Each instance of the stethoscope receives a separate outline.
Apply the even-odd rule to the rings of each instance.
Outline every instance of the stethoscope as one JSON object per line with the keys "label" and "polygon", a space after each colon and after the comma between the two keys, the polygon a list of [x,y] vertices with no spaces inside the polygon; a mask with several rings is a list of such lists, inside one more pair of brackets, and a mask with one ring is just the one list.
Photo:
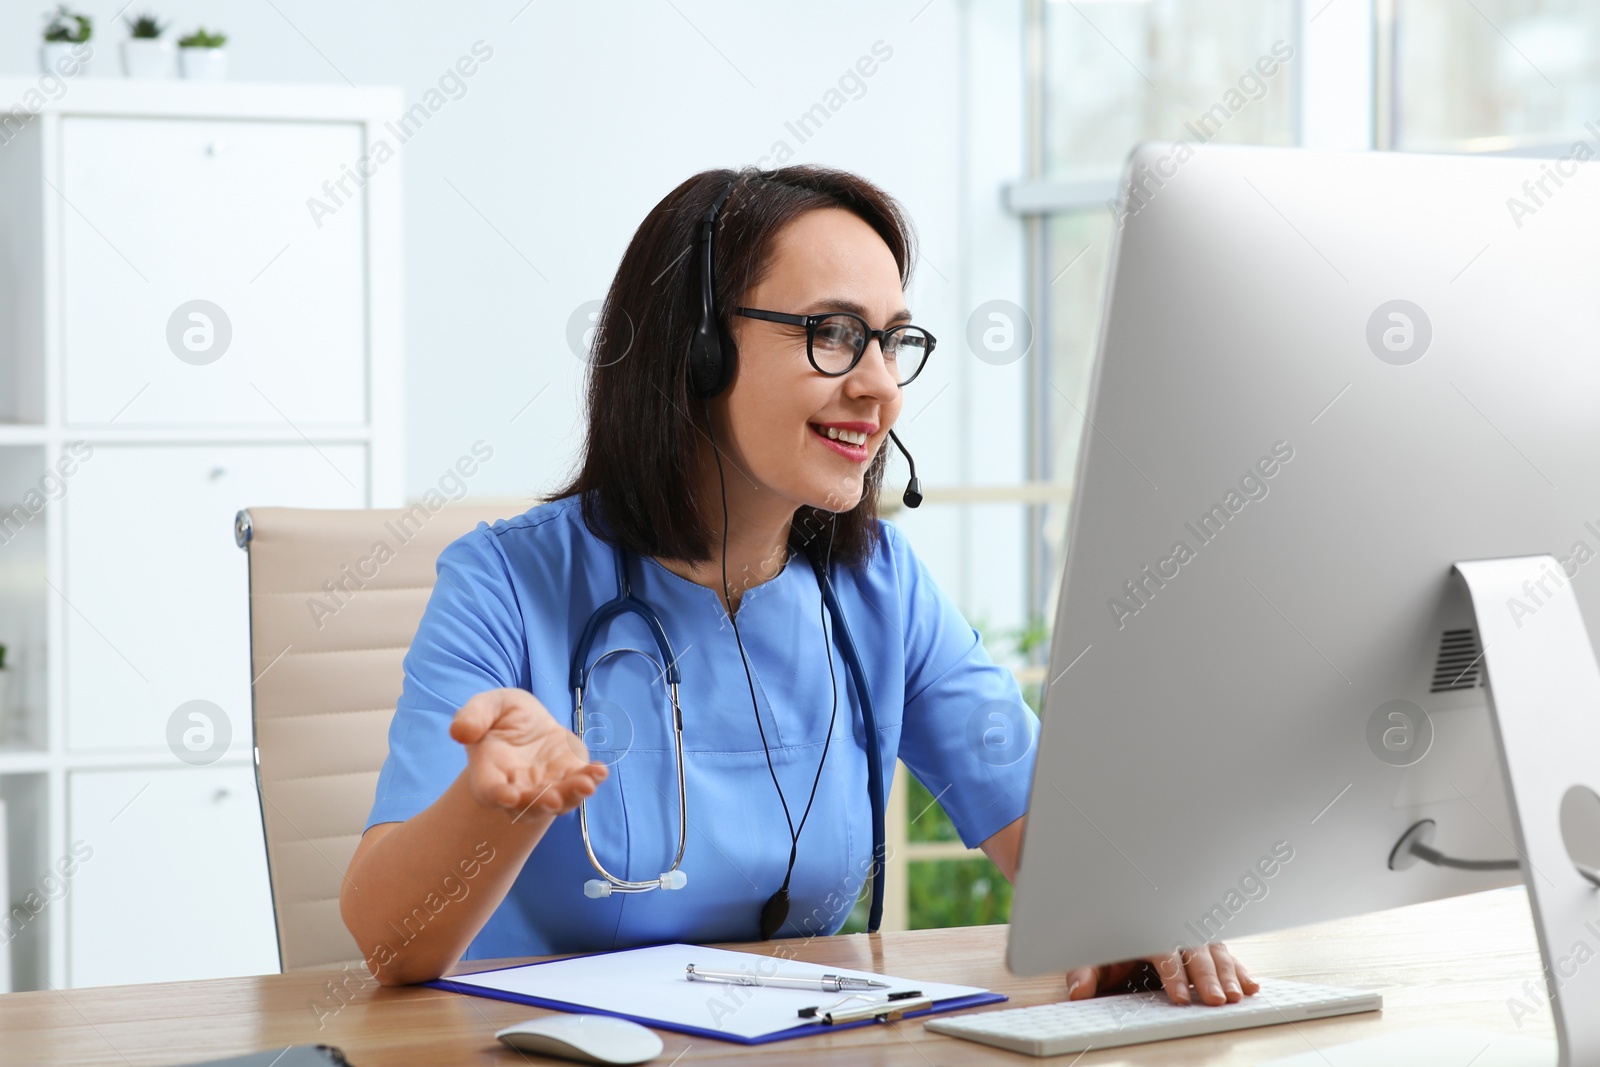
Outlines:
{"label": "stethoscope", "polygon": [[[584,882],[584,893],[591,898],[604,898],[616,893],[638,893],[658,889],[679,889],[687,885],[687,873],[679,869],[686,846],[688,824],[683,749],[683,718],[678,693],[681,677],[674,651],[655,610],[632,593],[625,548],[613,546],[618,595],[598,608],[587,621],[572,656],[568,685],[573,694],[573,731],[582,737],[585,729],[584,700],[587,686],[595,668],[611,657],[629,654],[641,655],[655,665],[669,696],[674,735],[679,817],[677,849],[672,863],[658,878],[631,882],[610,872],[598,858],[590,836],[585,800],[578,807],[580,832],[587,857],[601,877]],[[851,676],[862,710],[863,725],[867,739],[866,752],[873,841],[872,862],[873,893],[868,928],[874,932],[882,920],[885,844],[882,754],[878,745],[876,716],[856,647],[821,560],[811,558],[839,644],[839,650]],[[606,622],[627,612],[638,616],[648,626],[661,660],[638,648],[619,648],[606,651],[590,665],[588,661],[598,629]]]}

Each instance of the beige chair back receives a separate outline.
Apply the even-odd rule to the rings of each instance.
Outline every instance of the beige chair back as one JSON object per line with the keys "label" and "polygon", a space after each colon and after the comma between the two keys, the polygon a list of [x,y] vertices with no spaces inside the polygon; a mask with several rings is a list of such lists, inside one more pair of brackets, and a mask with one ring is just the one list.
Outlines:
{"label": "beige chair back", "polygon": [[529,505],[504,504],[428,508],[335,510],[259,508],[239,512],[234,537],[248,555],[253,714],[257,774],[282,970],[286,971],[358,961],[362,954],[340,917],[339,887],[371,810],[377,777],[387,754],[387,730],[403,685],[403,661],[435,583],[437,556],[446,545],[482,522],[517,514]]}

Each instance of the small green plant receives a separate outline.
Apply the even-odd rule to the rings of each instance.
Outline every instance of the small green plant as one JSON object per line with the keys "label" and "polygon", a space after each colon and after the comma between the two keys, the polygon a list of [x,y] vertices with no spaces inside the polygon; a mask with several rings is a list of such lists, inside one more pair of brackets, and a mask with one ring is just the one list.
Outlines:
{"label": "small green plant", "polygon": [[88,16],[71,12],[65,4],[60,4],[43,32],[43,39],[48,42],[84,43],[88,41],[92,34],[92,23]]}
{"label": "small green plant", "polygon": [[177,43],[181,48],[221,48],[226,44],[227,38],[225,34],[219,33],[209,33],[201,26],[194,32],[179,39]]}
{"label": "small green plant", "polygon": [[1001,655],[1012,654],[1027,660],[1039,648],[1047,648],[1051,631],[1043,618],[1035,617],[1022,627],[999,629],[994,628],[985,617],[978,620],[974,625],[986,649],[997,658]]}
{"label": "small green plant", "polygon": [[0,669],[5,669],[5,658],[7,649],[4,644],[0,644]]}
{"label": "small green plant", "polygon": [[1047,648],[1050,637],[1050,630],[1043,619],[1036,617],[1027,625],[1008,634],[1015,641],[1017,654],[1025,657],[1031,656],[1036,649]]}
{"label": "small green plant", "polygon": [[131,19],[124,19],[130,29],[131,38],[140,39],[158,39],[171,23],[162,24],[156,17],[147,12]]}

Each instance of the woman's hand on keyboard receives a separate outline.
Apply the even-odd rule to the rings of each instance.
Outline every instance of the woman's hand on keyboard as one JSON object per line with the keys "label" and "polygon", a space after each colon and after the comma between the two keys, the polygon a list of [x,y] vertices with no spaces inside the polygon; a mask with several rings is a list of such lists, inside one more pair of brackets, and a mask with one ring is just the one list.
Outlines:
{"label": "woman's hand on keyboard", "polygon": [[1099,966],[1077,968],[1066,975],[1069,1000],[1086,999],[1100,993],[1128,992],[1154,988],[1157,981],[1174,1003],[1185,1004],[1192,1002],[1189,987],[1192,983],[1202,1002],[1214,1006],[1236,1002],[1259,991],[1259,985],[1249,975],[1243,964],[1236,960],[1224,944],[1217,942],[1198,949]]}

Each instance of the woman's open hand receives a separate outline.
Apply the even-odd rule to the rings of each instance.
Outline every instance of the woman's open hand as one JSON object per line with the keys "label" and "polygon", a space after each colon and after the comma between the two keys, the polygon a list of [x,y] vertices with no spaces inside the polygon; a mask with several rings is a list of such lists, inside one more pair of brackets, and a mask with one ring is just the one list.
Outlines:
{"label": "woman's open hand", "polygon": [[1189,987],[1192,982],[1204,1004],[1217,1006],[1238,1001],[1259,991],[1259,984],[1250,977],[1242,963],[1234,958],[1224,944],[1217,942],[1198,949],[1093,967],[1082,967],[1067,973],[1068,1000],[1080,1000],[1102,993],[1134,991],[1153,987],[1157,979],[1173,1003],[1186,1004],[1191,1002]]}
{"label": "woman's open hand", "polygon": [[473,798],[484,807],[498,807],[519,815],[530,807],[544,813],[563,814],[572,810],[608,776],[604,763],[590,761],[583,740],[558,722],[532,693],[519,688],[500,688],[476,694],[459,709],[451,724],[450,735],[467,748],[467,776]]}

